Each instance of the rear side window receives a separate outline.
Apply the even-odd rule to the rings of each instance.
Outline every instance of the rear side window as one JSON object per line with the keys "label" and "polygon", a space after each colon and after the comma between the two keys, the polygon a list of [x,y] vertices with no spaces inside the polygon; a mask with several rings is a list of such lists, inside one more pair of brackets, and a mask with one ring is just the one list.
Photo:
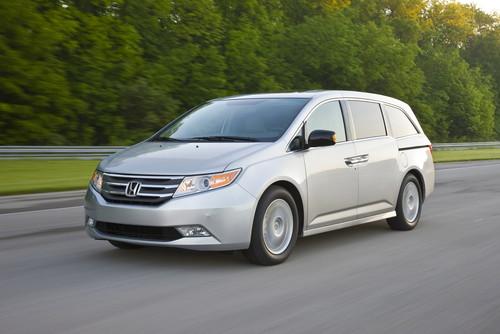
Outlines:
{"label": "rear side window", "polygon": [[387,134],[381,108],[379,104],[377,103],[358,101],[349,101],[349,104],[355,128],[357,139],[360,139],[373,137],[384,136]]}
{"label": "rear side window", "polygon": [[342,112],[339,101],[331,101],[323,104],[313,111],[311,115],[308,119],[306,125],[306,138],[308,138],[310,133],[315,130],[324,130],[335,131],[336,135],[336,142],[342,142],[346,141],[346,134]]}
{"label": "rear side window", "polygon": [[385,110],[391,126],[392,132],[394,138],[398,138],[413,135],[418,133],[418,132],[405,113],[400,109],[385,105]]}

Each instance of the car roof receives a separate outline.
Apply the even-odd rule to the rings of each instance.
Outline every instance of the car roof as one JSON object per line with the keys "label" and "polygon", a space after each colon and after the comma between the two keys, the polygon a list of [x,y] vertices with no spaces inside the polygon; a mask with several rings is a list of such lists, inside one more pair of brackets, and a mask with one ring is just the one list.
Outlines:
{"label": "car roof", "polygon": [[272,93],[254,94],[230,96],[218,99],[216,100],[228,100],[274,98],[299,98],[316,99],[339,98],[355,98],[373,100],[387,103],[403,107],[409,106],[404,102],[394,98],[378,94],[355,91],[333,90],[309,90],[311,91],[278,93]]}

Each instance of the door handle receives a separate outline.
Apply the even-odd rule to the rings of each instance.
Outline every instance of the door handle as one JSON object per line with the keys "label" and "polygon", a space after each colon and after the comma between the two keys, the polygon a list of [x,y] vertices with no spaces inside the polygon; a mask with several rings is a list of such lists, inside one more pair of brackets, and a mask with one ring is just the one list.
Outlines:
{"label": "door handle", "polygon": [[345,163],[348,167],[352,167],[363,163],[367,163],[369,161],[369,157],[368,154],[361,154],[363,155],[352,156],[354,157],[349,157],[344,159]]}
{"label": "door handle", "polygon": [[358,158],[358,163],[365,163],[369,161],[369,157],[368,154],[362,154],[364,155],[359,155]]}

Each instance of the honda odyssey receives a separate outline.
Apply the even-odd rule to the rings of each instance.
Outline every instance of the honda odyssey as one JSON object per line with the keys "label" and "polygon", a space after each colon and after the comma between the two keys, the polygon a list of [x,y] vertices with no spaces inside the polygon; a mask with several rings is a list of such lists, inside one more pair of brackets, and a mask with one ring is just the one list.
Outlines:
{"label": "honda odyssey", "polygon": [[312,91],[308,92],[247,95],[212,100],[187,112],[168,124],[150,138],[103,160],[92,176],[85,200],[86,230],[94,239],[107,240],[118,248],[127,249],[149,246],[164,246],[203,250],[243,250],[250,260],[258,264],[271,265],[283,262],[290,254],[298,237],[306,236],[385,219],[393,230],[411,230],[419,223],[423,202],[434,189],[434,169],[430,143],[411,109],[406,103],[390,97],[366,93],[345,91]]}

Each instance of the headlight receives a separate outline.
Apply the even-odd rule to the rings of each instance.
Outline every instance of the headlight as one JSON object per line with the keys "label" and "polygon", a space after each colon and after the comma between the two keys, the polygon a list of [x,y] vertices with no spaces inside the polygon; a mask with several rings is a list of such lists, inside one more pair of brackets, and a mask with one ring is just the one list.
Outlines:
{"label": "headlight", "polygon": [[177,189],[173,197],[178,197],[198,193],[223,187],[228,185],[232,183],[237,177],[242,169],[236,169],[227,172],[215,174],[204,175],[185,177]]}
{"label": "headlight", "polygon": [[103,175],[101,171],[95,170],[91,178],[90,183],[98,192],[100,192],[102,188],[103,179]]}

